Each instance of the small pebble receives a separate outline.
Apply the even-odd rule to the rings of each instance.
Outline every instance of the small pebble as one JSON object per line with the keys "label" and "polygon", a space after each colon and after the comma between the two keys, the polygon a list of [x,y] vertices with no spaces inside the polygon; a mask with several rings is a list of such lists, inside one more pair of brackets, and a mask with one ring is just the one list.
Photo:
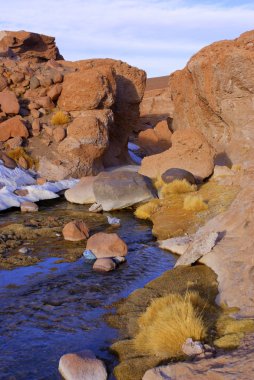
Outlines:
{"label": "small pebble", "polygon": [[19,249],[19,253],[25,254],[29,252],[29,249],[25,247],[23,247]]}

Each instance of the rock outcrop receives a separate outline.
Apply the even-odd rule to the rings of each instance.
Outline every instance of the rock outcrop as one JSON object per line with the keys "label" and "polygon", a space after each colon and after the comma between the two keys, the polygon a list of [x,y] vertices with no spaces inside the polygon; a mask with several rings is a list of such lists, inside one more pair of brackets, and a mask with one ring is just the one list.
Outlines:
{"label": "rock outcrop", "polygon": [[228,164],[242,161],[246,167],[251,161],[247,158],[253,145],[253,136],[254,115],[253,100],[254,78],[254,30],[243,34],[237,39],[217,42],[204,48],[192,57],[185,68],[172,74],[169,80],[169,89],[174,107],[173,118],[173,130],[197,127],[217,150],[218,154],[218,162],[223,160]]}
{"label": "rock outcrop", "polygon": [[53,37],[25,31],[0,31],[0,57],[16,58],[29,59],[33,58],[38,59],[43,61],[52,59],[56,60],[64,58],[60,54],[58,49],[55,43],[55,38]]}

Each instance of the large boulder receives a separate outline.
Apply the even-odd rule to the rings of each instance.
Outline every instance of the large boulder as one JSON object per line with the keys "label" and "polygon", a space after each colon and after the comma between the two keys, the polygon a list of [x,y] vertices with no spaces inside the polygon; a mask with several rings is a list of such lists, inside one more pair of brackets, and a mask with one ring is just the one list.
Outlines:
{"label": "large boulder", "polygon": [[8,119],[0,124],[0,141],[4,142],[11,138],[16,137],[22,137],[26,138],[30,135],[24,123],[20,117],[21,116],[15,116],[9,119]]}
{"label": "large boulder", "polygon": [[115,96],[116,86],[114,75],[111,68],[103,68],[97,69],[94,68],[86,70],[77,71],[66,75],[64,79],[62,91],[57,105],[63,110],[68,111],[82,111],[100,108],[102,107],[109,108],[113,105]]}
{"label": "large boulder", "polygon": [[102,205],[103,210],[106,211],[125,208],[141,202],[147,201],[154,198],[153,189],[149,180],[141,175],[134,171],[120,170],[109,172],[101,172],[96,178],[93,185],[94,193],[97,203]]}
{"label": "large boulder", "polygon": [[63,355],[60,359],[59,364],[59,371],[65,380],[107,380],[107,374],[105,366],[103,362],[95,357],[95,355],[90,350],[86,350],[79,353],[71,353]]}
{"label": "large boulder", "polygon": [[36,58],[42,61],[53,59],[64,59],[59,53],[59,51],[55,44],[55,39],[56,38],[40,34],[24,31],[0,31],[0,57],[6,57],[27,59]]}
{"label": "large boulder", "polygon": [[78,183],[76,185],[69,189],[65,191],[65,197],[68,201],[72,203],[83,204],[91,204],[96,202],[93,189],[93,183],[96,177],[92,176],[88,176],[86,177],[82,177]]}
{"label": "large boulder", "polygon": [[2,111],[6,114],[18,114],[20,109],[19,103],[16,96],[14,92],[7,90],[0,92],[0,106]]}
{"label": "large boulder", "polygon": [[177,168],[186,170],[190,172],[195,176],[197,180],[202,180],[212,174],[214,166],[214,150],[205,137],[199,130],[192,128],[185,129],[176,131],[172,136],[172,147],[165,152],[147,157],[143,159],[139,173],[151,178],[155,178],[163,174],[167,170],[173,168]]}
{"label": "large boulder", "polygon": [[204,48],[192,57],[185,68],[172,74],[169,81],[169,87],[174,105],[173,122],[174,130],[193,127],[198,128],[212,145],[217,148],[219,164],[242,161],[245,165],[252,165],[251,160],[245,158],[253,154],[253,136],[254,114],[253,99],[254,77],[254,30],[242,34],[238,39],[220,41]]}

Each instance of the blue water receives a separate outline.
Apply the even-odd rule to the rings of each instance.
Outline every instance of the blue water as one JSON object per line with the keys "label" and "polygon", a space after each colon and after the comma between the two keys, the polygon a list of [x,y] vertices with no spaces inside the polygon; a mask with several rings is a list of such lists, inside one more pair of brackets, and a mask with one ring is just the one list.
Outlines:
{"label": "blue water", "polygon": [[[135,219],[129,210],[112,214],[121,219],[123,225],[115,231],[126,241],[129,250],[126,263],[120,266],[116,271],[105,274],[97,273],[92,271],[92,264],[87,262],[82,258],[73,263],[67,263],[55,264],[57,259],[51,257],[33,266],[0,271],[0,380],[48,380],[59,379],[58,369],[58,362],[61,355],[70,352],[75,352],[85,349],[92,349],[97,356],[104,360],[110,371],[116,363],[116,358],[109,352],[108,348],[117,335],[117,331],[108,327],[103,320],[103,314],[107,312],[104,307],[119,299],[128,295],[135,290],[174,266],[175,257],[158,248],[151,233],[151,229],[148,223]],[[67,206],[62,202],[55,208],[61,211],[66,207],[70,211],[77,206]],[[41,248],[43,257],[50,247]],[[15,220],[14,214],[7,214],[3,216]],[[86,216],[86,208],[83,215]]]}

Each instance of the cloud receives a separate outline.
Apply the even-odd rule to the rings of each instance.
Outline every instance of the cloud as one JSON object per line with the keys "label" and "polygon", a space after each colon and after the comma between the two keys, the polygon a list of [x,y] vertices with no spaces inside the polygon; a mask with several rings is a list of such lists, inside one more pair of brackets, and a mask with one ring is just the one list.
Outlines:
{"label": "cloud", "polygon": [[182,67],[193,54],[202,47],[216,40],[237,37],[240,33],[253,28],[254,12],[254,6],[249,2],[233,0],[218,1],[214,3],[210,1],[198,1],[170,0],[166,1],[146,0],[137,1],[131,0],[88,0],[54,0],[35,1],[27,0],[10,0],[1,4],[0,28],[6,30],[16,30],[21,29],[34,31],[55,36],[61,52],[66,59],[75,60],[96,57],[110,57],[120,59],[143,68],[147,71],[149,76],[164,75]]}

